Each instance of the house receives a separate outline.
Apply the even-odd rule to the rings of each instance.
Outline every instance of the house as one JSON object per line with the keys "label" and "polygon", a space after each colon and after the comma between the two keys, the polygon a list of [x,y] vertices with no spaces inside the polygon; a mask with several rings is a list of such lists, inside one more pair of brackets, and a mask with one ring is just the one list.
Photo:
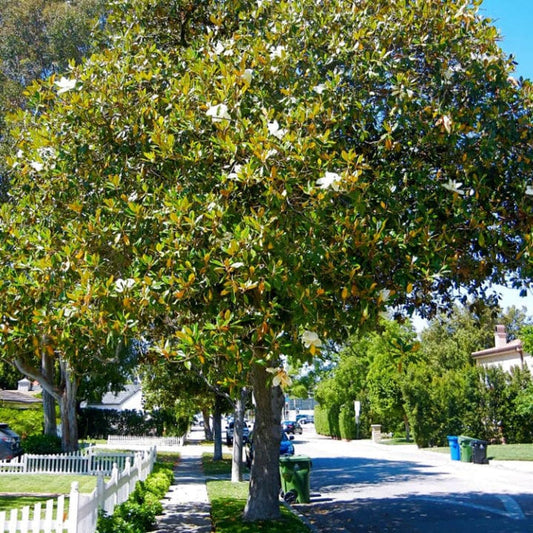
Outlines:
{"label": "house", "polygon": [[29,380],[25,378],[19,380],[17,390],[0,390],[0,406],[5,407],[9,407],[21,409],[35,407],[42,404],[42,399],[37,396],[41,391],[41,389],[37,382],[33,383]]}
{"label": "house", "polygon": [[125,385],[124,390],[118,393],[108,392],[103,395],[101,402],[88,404],[82,403],[82,407],[96,409],[105,409],[121,411],[128,410],[144,411],[143,401],[142,388],[140,383],[136,382],[131,384]]}
{"label": "house", "polygon": [[501,325],[497,325],[495,329],[495,346],[491,348],[473,352],[472,356],[478,365],[489,367],[499,366],[504,370],[509,372],[512,367],[518,366],[521,368],[528,368],[533,371],[533,356],[524,352],[522,342],[518,339],[508,342],[505,326]]}

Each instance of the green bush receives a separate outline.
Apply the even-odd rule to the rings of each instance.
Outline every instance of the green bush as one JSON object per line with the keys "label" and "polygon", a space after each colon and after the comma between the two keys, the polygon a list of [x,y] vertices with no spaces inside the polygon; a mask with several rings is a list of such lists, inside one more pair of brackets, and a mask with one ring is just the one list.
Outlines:
{"label": "green bush", "polygon": [[94,438],[98,439],[105,438],[109,435],[156,435],[181,436],[186,432],[190,424],[190,417],[181,417],[163,410],[153,410],[148,418],[143,412],[132,410],[125,410],[121,411],[108,409],[83,408],[78,415],[79,436],[83,439]]}
{"label": "green bush", "polygon": [[356,435],[356,431],[355,416],[353,402],[351,402],[342,406],[339,413],[339,423],[340,435],[342,439],[349,440],[355,439]]}
{"label": "green bush", "polygon": [[8,423],[13,430],[22,437],[29,435],[38,434],[42,433],[44,425],[44,418],[42,408],[39,404],[39,407],[26,409],[7,408],[5,407],[0,408],[0,422],[4,423]]}
{"label": "green bush", "polygon": [[171,465],[160,463],[155,463],[153,471],[144,482],[137,482],[135,489],[130,495],[127,501],[116,507],[113,515],[109,516],[104,513],[99,513],[97,528],[97,533],[143,533],[150,530],[155,524],[157,515],[161,514],[163,507],[160,500],[165,495],[173,480],[173,471]]}
{"label": "green bush", "polygon": [[146,490],[161,498],[165,495],[167,491],[169,486],[168,479],[160,474],[156,474],[147,479],[144,486]]}
{"label": "green bush", "polygon": [[143,503],[139,503],[129,500],[117,506],[115,513],[126,522],[134,525],[135,531],[144,532],[152,528],[155,524],[155,514],[152,507]]}
{"label": "green bush", "polygon": [[340,438],[341,436],[339,425],[339,412],[340,408],[337,404],[331,407],[324,407],[320,405],[315,405],[315,428],[318,434],[329,436],[333,438]]}
{"label": "green bush", "polygon": [[21,440],[21,445],[24,453],[35,454],[57,454],[62,452],[61,444],[61,438],[56,436],[46,435],[30,435],[22,439]]}

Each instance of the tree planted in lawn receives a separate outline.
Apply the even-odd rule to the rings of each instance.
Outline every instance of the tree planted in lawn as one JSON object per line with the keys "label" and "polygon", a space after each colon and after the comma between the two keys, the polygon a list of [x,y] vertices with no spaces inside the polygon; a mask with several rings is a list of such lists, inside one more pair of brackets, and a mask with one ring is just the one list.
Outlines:
{"label": "tree planted in lawn", "polygon": [[[327,340],[341,341],[357,328],[372,327],[386,307],[425,314],[452,300],[452,291],[459,286],[483,294],[483,281],[502,282],[507,272],[516,286],[532,277],[530,260],[533,186],[531,182],[531,84],[510,79],[513,63],[498,49],[495,29],[467,3],[398,0],[324,1],[190,1],[128,0],[116,3],[107,24],[115,34],[111,48],[63,76],[31,89],[36,112],[19,116],[20,153],[14,159],[12,203],[2,211],[2,232],[23,231],[37,227],[51,231],[57,247],[71,246],[92,283],[101,288],[100,294],[86,292],[87,300],[71,298],[68,290],[59,295],[78,314],[84,304],[113,310],[92,325],[104,332],[110,319],[116,334],[149,336],[161,357],[191,359],[207,365],[220,358],[225,362],[220,381],[229,386],[252,385],[256,408],[255,453],[245,520],[278,518],[278,457],[284,373],[281,356],[313,358]],[[12,336],[19,322],[4,314],[4,338]]]}

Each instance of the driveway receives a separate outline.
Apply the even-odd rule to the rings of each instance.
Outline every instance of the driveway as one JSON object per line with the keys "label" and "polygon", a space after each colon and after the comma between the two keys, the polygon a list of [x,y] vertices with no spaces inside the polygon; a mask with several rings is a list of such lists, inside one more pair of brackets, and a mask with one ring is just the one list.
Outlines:
{"label": "driveway", "polygon": [[[297,455],[307,455],[312,458],[311,485],[311,504],[294,505],[318,532],[394,532],[427,533],[494,532],[519,533],[533,531],[533,463],[495,462],[485,465],[452,461],[450,455],[419,449],[415,446],[390,446],[365,440],[347,442],[334,440],[316,435],[311,426],[307,424],[302,435],[294,440]],[[490,445],[487,453],[490,459]]]}

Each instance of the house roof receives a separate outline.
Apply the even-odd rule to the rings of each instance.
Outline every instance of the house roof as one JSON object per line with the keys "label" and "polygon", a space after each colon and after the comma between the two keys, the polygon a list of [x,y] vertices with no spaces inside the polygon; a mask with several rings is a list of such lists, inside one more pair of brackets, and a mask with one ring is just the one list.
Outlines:
{"label": "house roof", "polygon": [[520,340],[516,339],[502,346],[498,346],[474,352],[471,354],[475,358],[514,353],[523,351],[522,343]]}
{"label": "house roof", "polygon": [[10,402],[17,403],[40,403],[43,401],[39,398],[35,397],[35,395],[31,393],[13,390],[0,390],[0,401]]}
{"label": "house roof", "polygon": [[134,384],[130,384],[125,386],[125,390],[121,391],[117,393],[112,392],[108,392],[104,394],[100,403],[95,403],[90,405],[98,405],[117,406],[121,405],[141,390],[141,386],[138,382]]}

